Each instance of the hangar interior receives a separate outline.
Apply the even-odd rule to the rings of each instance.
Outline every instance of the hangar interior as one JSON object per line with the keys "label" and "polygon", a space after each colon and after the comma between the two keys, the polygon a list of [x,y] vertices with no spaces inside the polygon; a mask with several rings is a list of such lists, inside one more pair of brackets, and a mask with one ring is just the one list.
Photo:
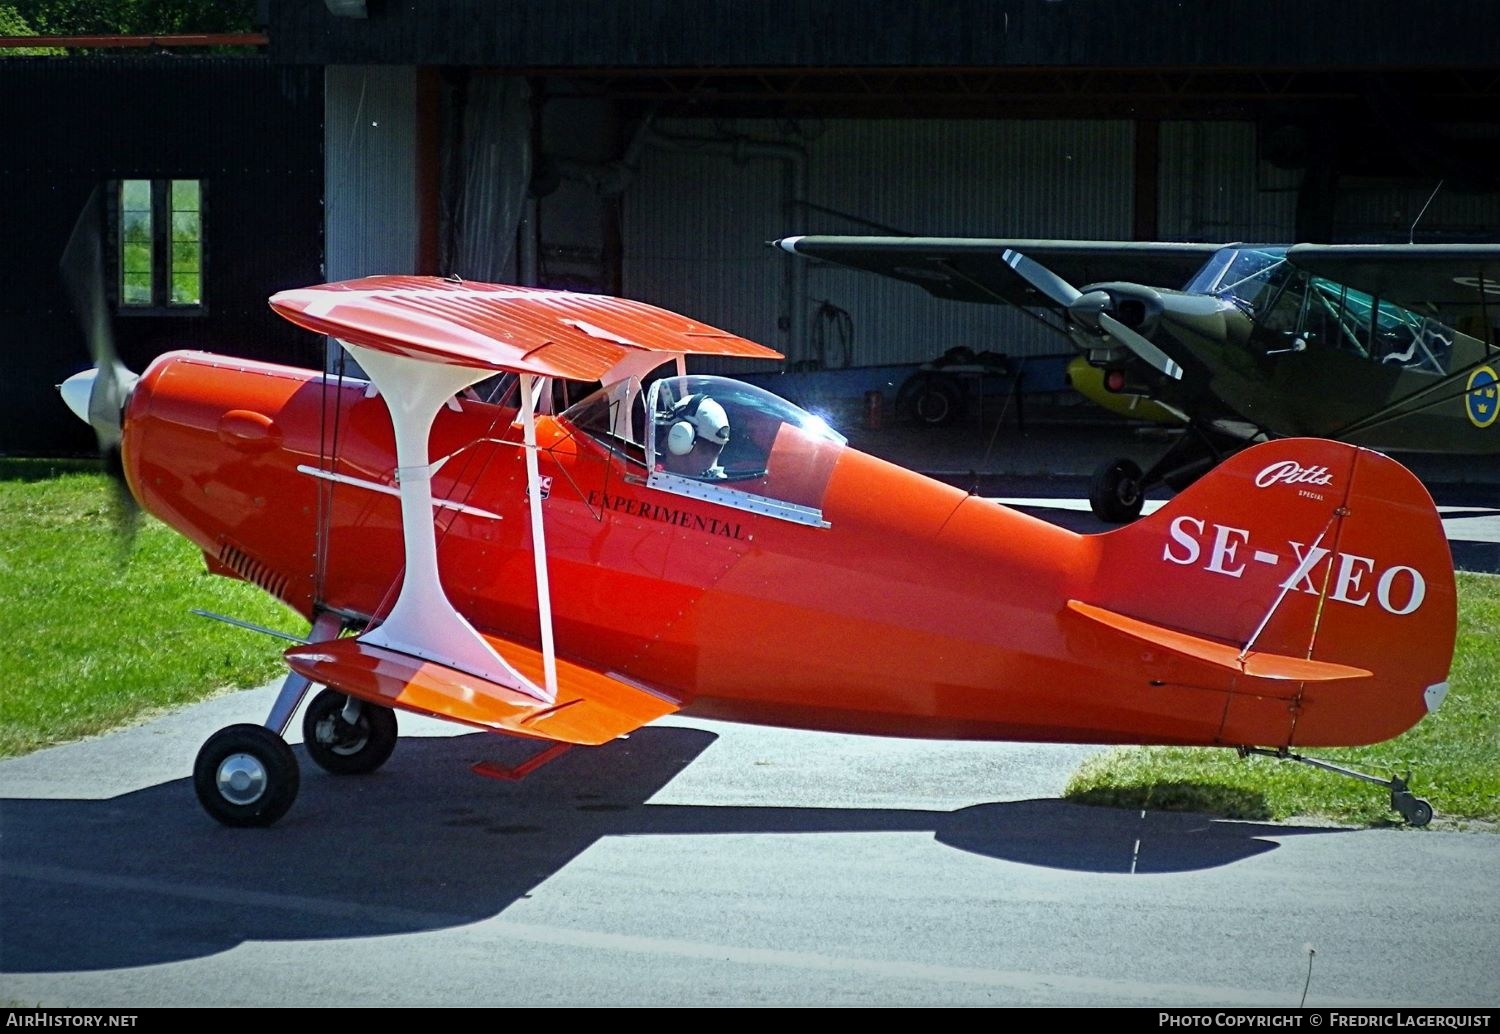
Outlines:
{"label": "hangar interior", "polygon": [[[206,314],[188,335],[210,349],[223,339],[253,355],[267,317],[217,299],[268,296],[293,274],[331,279],[410,272],[616,293],[675,309],[777,348],[798,368],[922,362],[957,346],[1024,357],[1059,353],[1064,343],[1009,308],[937,301],[911,286],[809,263],[766,247],[772,239],[811,232],[1097,239],[1289,242],[1493,241],[1500,232],[1500,172],[1483,159],[1500,140],[1500,82],[1490,49],[1496,17],[1485,0],[1371,0],[1356,7],[1285,0],[1188,5],[1162,0],[985,0],[819,4],[588,0],[544,9],[518,0],[452,0],[420,5],[368,0],[271,0],[262,7],[267,45],[239,62],[264,66],[265,105],[239,95],[228,111],[200,97],[205,119],[181,125],[180,161],[156,154],[150,174],[208,178]],[[71,179],[131,176],[141,164],[123,132],[101,134],[82,94],[47,127],[61,139],[98,141],[87,161],[71,158]],[[292,82],[321,84],[321,113],[299,102],[282,137],[297,159],[280,162],[264,115]],[[25,431],[8,426],[0,451],[45,448],[48,435],[79,446],[66,416],[31,410]],[[278,225],[278,200],[297,197],[297,221],[271,233],[229,233],[224,220]],[[253,165],[275,173],[245,185],[256,195],[230,202],[224,170]],[[79,342],[54,326],[62,340],[34,379],[54,382]],[[120,78],[122,94],[156,98],[164,88],[145,72]],[[303,160],[307,137],[322,137],[321,171]],[[6,74],[6,92],[20,106],[30,79]],[[322,197],[322,226],[309,226],[302,198]],[[40,332],[14,298],[6,322]],[[169,347],[141,315],[135,336]],[[222,62],[185,51],[170,64]],[[34,250],[61,250],[55,232]],[[58,203],[42,192],[26,204]]]}
{"label": "hangar interior", "polygon": [[780,349],[797,368],[918,362],[957,346],[1018,356],[1057,353],[1065,343],[1013,310],[936,301],[914,287],[797,260],[766,247],[772,239],[811,232],[1120,240],[1388,242],[1491,241],[1500,230],[1500,177],[1478,157],[1500,139],[1492,58],[1462,28],[1495,20],[1481,4],[1367,3],[1354,10],[1280,0],[1190,6],[1149,0],[1126,13],[1098,0],[861,4],[832,0],[815,15],[798,3],[578,4],[540,16],[515,3],[480,5],[459,0],[408,10],[372,2],[338,18],[315,0],[284,0],[272,7],[272,59],[325,62],[329,279],[397,269],[624,294],[692,315]]}

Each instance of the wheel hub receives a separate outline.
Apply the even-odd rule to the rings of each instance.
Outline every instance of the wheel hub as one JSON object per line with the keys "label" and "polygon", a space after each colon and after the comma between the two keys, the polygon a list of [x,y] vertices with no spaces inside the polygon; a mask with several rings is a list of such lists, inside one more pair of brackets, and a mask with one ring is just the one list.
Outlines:
{"label": "wheel hub", "polygon": [[223,798],[233,804],[242,806],[255,803],[265,793],[268,780],[266,768],[258,758],[246,753],[236,753],[225,758],[218,767],[216,775],[217,787]]}
{"label": "wheel hub", "polygon": [[364,748],[368,740],[362,723],[357,725],[348,723],[337,716],[330,716],[317,724],[317,741],[334,753],[347,756],[357,753]]}

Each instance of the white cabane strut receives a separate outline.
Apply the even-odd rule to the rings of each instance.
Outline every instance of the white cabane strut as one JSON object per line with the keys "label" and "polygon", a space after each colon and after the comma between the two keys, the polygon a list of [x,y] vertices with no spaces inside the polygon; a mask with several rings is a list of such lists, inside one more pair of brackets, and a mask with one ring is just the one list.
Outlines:
{"label": "white cabane strut", "polygon": [[520,373],[521,403],[531,524],[545,677],[540,687],[511,667],[454,607],[442,587],[438,571],[431,482],[430,431],[438,413],[456,393],[494,374],[494,369],[422,360],[342,341],[338,341],[370,376],[391,414],[394,429],[406,570],[395,603],[381,624],[360,636],[363,642],[452,667],[552,704],[557,698],[557,679],[536,444],[535,410],[538,376]]}

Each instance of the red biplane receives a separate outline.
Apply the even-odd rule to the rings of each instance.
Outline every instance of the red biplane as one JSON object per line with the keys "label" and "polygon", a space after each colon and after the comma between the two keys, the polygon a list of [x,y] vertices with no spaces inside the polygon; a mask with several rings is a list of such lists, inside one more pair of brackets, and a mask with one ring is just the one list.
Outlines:
{"label": "red biplane", "polygon": [[[405,276],[378,277],[281,292],[270,303],[286,319],[340,342],[369,380],[194,352],[164,354],[137,378],[120,366],[95,318],[96,368],[72,378],[63,393],[106,443],[118,442],[124,477],[138,502],[201,548],[211,570],[255,583],[311,622],[309,639],[285,652],[291,671],[266,721],[221,729],[200,750],[193,778],[205,810],[226,825],[269,825],[289,810],[299,786],[298,763],[283,736],[308,689],[321,684],[302,721],[308,757],[331,773],[367,773],[384,763],[396,743],[396,709],[540,741],[532,768],[570,744],[603,744],[671,712],[811,729],[911,737],[1230,746],[1301,759],[1301,747],[1379,742],[1412,726],[1442,701],[1456,633],[1455,588],[1448,546],[1428,493],[1401,465],[1378,453],[1319,439],[1278,440],[1241,452],[1146,520],[1100,535],[1079,535],[858,452],[819,418],[744,382],[685,372],[690,354],[775,359],[772,350],[673,313],[618,298]],[[1425,824],[1432,810],[1400,781],[1352,773],[1385,786],[1408,821]],[[549,384],[598,381],[598,389],[560,412]]]}

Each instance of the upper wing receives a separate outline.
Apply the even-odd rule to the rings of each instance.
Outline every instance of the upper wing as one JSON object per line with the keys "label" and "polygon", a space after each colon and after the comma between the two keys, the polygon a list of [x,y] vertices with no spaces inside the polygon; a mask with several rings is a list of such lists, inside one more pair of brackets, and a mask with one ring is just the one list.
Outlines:
{"label": "upper wing", "polygon": [[1442,308],[1461,308],[1478,305],[1483,295],[1488,304],[1500,306],[1500,244],[1410,245],[1339,245],[1299,244],[1287,249],[1286,260],[1311,273],[1413,309],[1428,304]]}
{"label": "upper wing", "polygon": [[774,350],[675,313],[639,302],[607,296],[411,276],[378,276],[280,292],[270,299],[271,308],[301,327],[379,350],[436,362],[583,381],[602,380],[622,361],[642,352],[657,353],[661,362],[675,355],[702,354],[771,359],[782,357]]}
{"label": "upper wing", "polygon": [[1054,304],[1034,289],[1002,257],[1007,250],[1020,252],[1077,286],[1112,281],[1122,281],[1176,289],[1181,287],[1224,244],[919,237],[801,236],[781,239],[774,244],[789,252],[857,268],[913,283],[939,298],[975,302],[1008,303],[1027,308],[1055,308]]}

